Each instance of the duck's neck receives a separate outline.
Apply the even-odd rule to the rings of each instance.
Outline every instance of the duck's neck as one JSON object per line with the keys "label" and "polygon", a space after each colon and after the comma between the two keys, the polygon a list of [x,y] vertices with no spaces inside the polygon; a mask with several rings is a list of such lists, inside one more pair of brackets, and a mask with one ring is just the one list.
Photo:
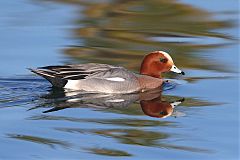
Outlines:
{"label": "duck's neck", "polygon": [[157,78],[162,78],[161,73],[161,72],[158,67],[155,66],[158,66],[153,64],[155,63],[149,63],[143,62],[141,66],[140,72],[140,74],[145,75],[146,75]]}

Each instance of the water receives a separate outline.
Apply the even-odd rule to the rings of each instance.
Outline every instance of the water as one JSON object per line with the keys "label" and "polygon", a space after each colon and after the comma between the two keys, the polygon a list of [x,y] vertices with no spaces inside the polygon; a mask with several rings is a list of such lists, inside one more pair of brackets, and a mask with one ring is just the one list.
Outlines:
{"label": "water", "polygon": [[[198,2],[190,0],[169,1],[88,1],[48,0],[44,1],[34,0],[14,0],[10,1],[1,1],[0,26],[1,72],[0,81],[0,159],[125,159],[234,159],[239,159],[239,121],[238,116],[239,108],[239,83],[238,16],[239,12],[237,1],[220,1]],[[56,64],[94,62],[121,65],[133,71],[137,72],[143,56],[148,52],[154,50],[164,50],[170,53],[177,66],[185,71],[186,76],[179,76],[170,73],[163,75],[172,81],[165,85],[163,92],[154,92],[141,95],[135,94],[118,96],[73,92],[68,92],[52,89],[47,81],[32,74],[25,68]],[[173,109],[170,104],[177,101],[181,103]]]}

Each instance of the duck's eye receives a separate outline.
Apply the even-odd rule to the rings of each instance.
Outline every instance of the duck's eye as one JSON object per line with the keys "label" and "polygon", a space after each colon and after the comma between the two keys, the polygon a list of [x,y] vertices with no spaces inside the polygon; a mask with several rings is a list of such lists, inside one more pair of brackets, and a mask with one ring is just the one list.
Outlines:
{"label": "duck's eye", "polygon": [[160,62],[165,63],[168,61],[166,58],[160,58]]}

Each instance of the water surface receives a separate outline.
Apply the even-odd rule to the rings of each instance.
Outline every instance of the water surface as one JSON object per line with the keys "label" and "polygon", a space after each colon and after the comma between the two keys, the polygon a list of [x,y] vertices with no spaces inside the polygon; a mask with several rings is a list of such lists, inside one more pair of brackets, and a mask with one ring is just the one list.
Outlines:
{"label": "water surface", "polygon": [[[0,105],[0,159],[166,159],[239,159],[238,135],[239,131],[238,108],[239,104],[238,49],[238,17],[239,11],[237,1],[220,1],[198,2],[190,0],[172,1],[111,1],[39,0],[0,1],[1,10],[0,17],[1,48]],[[63,91],[52,89],[47,81],[30,73],[26,68],[54,64],[81,63],[90,62],[105,63],[124,66],[137,73],[144,54],[155,50],[164,50],[170,53],[178,67],[184,70],[187,75],[181,76],[169,73],[163,75],[172,82],[165,85],[162,92],[143,94],[119,95],[115,96]],[[171,103],[181,101],[177,107],[172,108]]]}

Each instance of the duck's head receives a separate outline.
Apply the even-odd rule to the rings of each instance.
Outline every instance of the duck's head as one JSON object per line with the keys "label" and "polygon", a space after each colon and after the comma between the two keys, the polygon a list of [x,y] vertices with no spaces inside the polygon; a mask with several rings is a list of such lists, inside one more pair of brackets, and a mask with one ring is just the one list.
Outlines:
{"label": "duck's head", "polygon": [[143,74],[158,78],[159,78],[161,77],[161,73],[166,72],[172,71],[173,72],[184,75],[185,73],[179,69],[177,68],[172,59],[170,55],[167,53],[163,51],[154,51],[145,56],[142,62],[141,67],[140,73]]}

